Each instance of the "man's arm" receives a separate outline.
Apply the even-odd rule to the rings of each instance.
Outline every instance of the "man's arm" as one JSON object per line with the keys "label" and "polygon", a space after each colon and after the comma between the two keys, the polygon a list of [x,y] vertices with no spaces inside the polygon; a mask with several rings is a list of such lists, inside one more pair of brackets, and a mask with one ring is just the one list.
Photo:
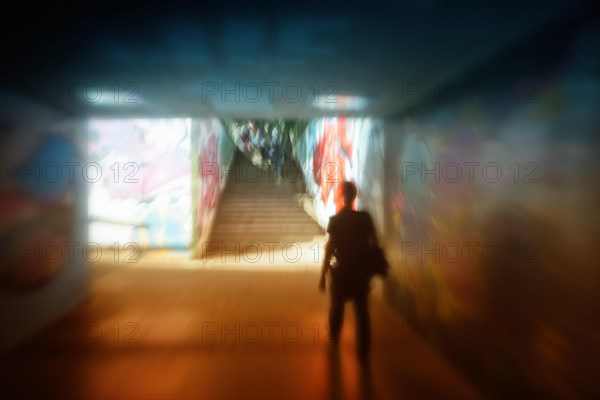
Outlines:
{"label": "man's arm", "polygon": [[326,275],[330,268],[330,262],[333,255],[335,251],[335,246],[330,234],[328,241],[325,246],[325,254],[321,270],[321,275],[319,283],[319,288],[321,291],[325,291],[326,279]]}
{"label": "man's arm", "polygon": [[372,218],[369,213],[365,212],[365,214],[367,222],[367,226],[366,226],[368,238],[370,245],[374,246],[378,246],[379,245],[377,236],[377,232],[373,221]]}
{"label": "man's arm", "polygon": [[331,223],[330,223],[327,230],[329,234],[328,240],[325,246],[325,253],[323,261],[321,270],[321,274],[319,284],[319,288],[321,291],[325,291],[326,275],[330,268],[330,262],[336,248],[334,240],[331,233]]}

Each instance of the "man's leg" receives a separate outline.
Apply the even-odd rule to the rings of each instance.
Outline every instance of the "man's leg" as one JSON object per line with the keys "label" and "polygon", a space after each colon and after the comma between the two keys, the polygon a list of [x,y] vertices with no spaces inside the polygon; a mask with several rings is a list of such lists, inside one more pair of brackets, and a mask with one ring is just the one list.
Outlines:
{"label": "man's leg", "polygon": [[368,292],[354,297],[353,301],[355,309],[357,341],[357,353],[361,361],[366,361],[370,348],[371,341],[370,326],[370,319],[368,309]]}
{"label": "man's leg", "polygon": [[343,324],[344,312],[344,300],[342,296],[341,296],[332,289],[331,301],[329,315],[329,336],[330,340],[334,343],[338,342],[341,329]]}

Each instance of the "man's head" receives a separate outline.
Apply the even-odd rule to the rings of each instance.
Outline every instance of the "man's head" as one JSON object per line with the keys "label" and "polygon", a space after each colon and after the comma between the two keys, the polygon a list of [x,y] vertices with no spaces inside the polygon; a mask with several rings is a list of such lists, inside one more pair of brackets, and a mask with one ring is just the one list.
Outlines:
{"label": "man's head", "polygon": [[350,207],[355,199],[357,195],[357,189],[354,183],[349,181],[344,181],[342,184],[342,192],[343,202],[345,207]]}

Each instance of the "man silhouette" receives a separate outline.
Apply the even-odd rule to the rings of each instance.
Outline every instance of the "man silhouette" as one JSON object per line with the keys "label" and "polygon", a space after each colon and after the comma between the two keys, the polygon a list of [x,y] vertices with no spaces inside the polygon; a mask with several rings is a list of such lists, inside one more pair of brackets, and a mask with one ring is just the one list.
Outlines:
{"label": "man silhouette", "polygon": [[[329,237],[326,246],[319,285],[319,289],[324,293],[327,272],[331,273],[330,292],[331,300],[329,316],[330,340],[337,345],[343,322],[345,302],[349,300],[353,301],[356,317],[357,347],[357,356],[362,363],[367,362],[370,345],[370,326],[367,301],[370,288],[371,275],[367,267],[369,246],[377,245],[376,231],[370,215],[366,212],[353,211],[353,203],[357,194],[356,186],[351,182],[342,182],[343,209],[330,219],[327,230]],[[332,267],[331,262],[334,256],[336,261]]]}

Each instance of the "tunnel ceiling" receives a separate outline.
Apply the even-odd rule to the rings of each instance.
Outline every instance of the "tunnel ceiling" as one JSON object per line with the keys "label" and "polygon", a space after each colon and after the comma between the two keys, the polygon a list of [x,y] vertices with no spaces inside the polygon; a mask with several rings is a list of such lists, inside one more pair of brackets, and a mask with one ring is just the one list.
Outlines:
{"label": "tunnel ceiling", "polygon": [[[494,54],[534,35],[581,8],[582,2],[504,2],[494,5],[477,2],[418,1],[349,3],[331,1],[315,3],[289,4],[270,2],[248,4],[244,2],[223,3],[167,10],[160,6],[130,3],[112,7],[74,9],[67,12],[30,7],[6,10],[5,17],[17,22],[16,26],[2,25],[4,69],[2,91],[38,101],[71,114],[85,116],[197,116],[201,115],[306,118],[325,114],[353,112],[317,109],[311,94],[319,90],[323,95],[334,93],[367,99],[364,108],[354,112],[363,115],[386,116],[402,112],[420,97],[409,93],[415,82],[431,85],[454,79],[463,71]],[[224,83],[229,90],[234,88],[239,81],[238,102],[232,93],[221,98]],[[98,87],[102,90],[101,101],[96,101]],[[298,86],[302,92],[300,98],[295,94]],[[255,86],[262,88],[259,96]],[[85,87],[87,98],[81,96]]]}

